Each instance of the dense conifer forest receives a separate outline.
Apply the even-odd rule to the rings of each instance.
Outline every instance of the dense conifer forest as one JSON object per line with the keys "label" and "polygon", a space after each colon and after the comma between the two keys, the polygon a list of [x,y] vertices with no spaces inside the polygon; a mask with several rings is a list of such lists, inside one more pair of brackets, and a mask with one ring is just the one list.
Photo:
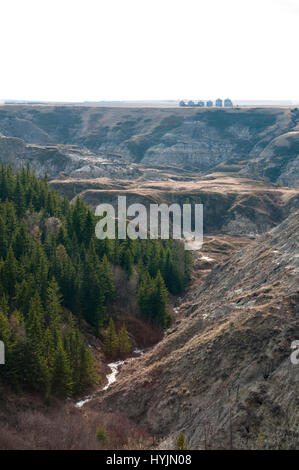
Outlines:
{"label": "dense conifer forest", "polygon": [[88,324],[96,337],[103,339],[103,349],[108,357],[124,357],[130,353],[131,344],[125,324],[117,334],[108,309],[118,296],[115,286],[112,267],[117,265],[125,272],[127,281],[133,276],[137,278],[136,299],[140,318],[163,329],[171,323],[171,317],[167,309],[168,293],[176,295],[182,292],[189,280],[190,272],[190,260],[182,245],[172,240],[98,240],[95,236],[95,225],[98,219],[88,207],[78,198],[71,205],[67,198],[50,189],[46,176],[41,180],[27,167],[14,173],[10,166],[0,166],[0,339],[5,343],[6,365],[1,372],[0,380],[18,390],[31,390],[39,392],[48,399],[52,396],[68,397],[82,393],[99,381],[94,357],[83,333],[82,324]]}

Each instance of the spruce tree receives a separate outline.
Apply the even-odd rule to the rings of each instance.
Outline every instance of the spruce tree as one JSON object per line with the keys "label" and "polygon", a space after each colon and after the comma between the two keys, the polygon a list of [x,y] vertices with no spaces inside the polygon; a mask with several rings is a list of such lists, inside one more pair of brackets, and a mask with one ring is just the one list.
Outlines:
{"label": "spruce tree", "polygon": [[28,337],[30,341],[29,345],[31,353],[31,357],[32,365],[31,364],[32,382],[35,389],[42,392],[46,395],[48,395],[50,391],[50,372],[45,355],[46,349],[44,330],[44,314],[39,294],[36,292],[30,302],[30,306],[28,315],[27,328]]}
{"label": "spruce tree", "polygon": [[79,364],[78,371],[79,369],[78,380],[78,390],[81,392],[85,390],[99,381],[100,379],[96,369],[96,363],[94,358],[88,346],[81,340],[79,344]]}
{"label": "spruce tree", "polygon": [[1,258],[5,258],[7,250],[8,243],[8,239],[7,228],[6,224],[2,215],[0,215],[0,256]]}
{"label": "spruce tree", "polygon": [[17,282],[15,286],[15,294],[14,301],[17,308],[24,312],[28,312],[31,298],[34,296],[36,289],[35,281],[33,276],[30,272],[21,282]]}
{"label": "spruce tree", "polygon": [[168,289],[171,293],[175,295],[181,292],[183,288],[183,280],[181,276],[180,272],[178,268],[174,262],[170,251],[171,250],[167,249],[165,262],[164,273],[164,277],[165,283]]}
{"label": "spruce tree", "polygon": [[49,327],[47,327],[44,334],[44,346],[45,354],[44,354],[47,361],[48,368],[51,375],[52,376],[54,368],[55,361],[56,347],[58,343],[59,336],[56,335],[56,331],[54,331]]}
{"label": "spruce tree", "polygon": [[59,291],[59,287],[54,277],[49,283],[47,291],[46,307],[49,318],[49,323],[50,327],[54,330],[58,330],[61,320],[61,307],[62,297]]}
{"label": "spruce tree", "polygon": [[97,267],[95,266],[93,258],[90,256],[88,256],[85,261],[84,266],[84,271],[82,284],[81,291],[81,299],[85,320],[93,326],[95,330],[95,334],[98,335],[101,326],[103,322],[104,314],[105,310],[104,305],[104,295],[103,288]]}
{"label": "spruce tree", "polygon": [[13,248],[14,254],[18,261],[21,257],[22,256],[28,253],[30,245],[30,240],[27,226],[24,220],[22,220],[21,224],[15,234],[13,241]]}
{"label": "spruce tree", "polygon": [[42,356],[44,351],[44,329],[45,325],[44,320],[44,314],[40,297],[36,290],[35,294],[30,301],[30,305],[28,314],[27,325],[27,331],[31,346],[33,351],[36,356]]}
{"label": "spruce tree", "polygon": [[3,283],[6,288],[7,292],[10,296],[14,295],[15,289],[15,285],[18,279],[18,264],[13,251],[12,246],[10,246],[8,250],[6,260],[3,267]]}
{"label": "spruce tree", "polygon": [[128,332],[124,324],[118,334],[118,347],[119,353],[121,357],[127,357],[131,350],[131,343],[129,337]]}
{"label": "spruce tree", "polygon": [[1,311],[0,312],[0,340],[3,341],[6,349],[10,346],[12,339],[12,333],[7,316]]}
{"label": "spruce tree", "polygon": [[82,237],[86,247],[88,247],[93,236],[94,236],[95,230],[95,226],[93,218],[93,216],[90,210],[88,210],[85,220],[84,226],[82,230]]}
{"label": "spruce tree", "polygon": [[115,326],[113,319],[110,316],[110,318],[107,330],[105,335],[104,350],[106,355],[112,358],[114,358],[117,356],[119,347],[118,346],[118,338],[116,333]]}
{"label": "spruce tree", "polygon": [[[80,324],[83,319],[94,328],[94,333],[98,334],[103,324],[106,311],[115,296],[114,280],[109,263],[117,264],[131,276],[134,270],[134,265],[138,264],[138,290],[137,299],[140,312],[146,321],[156,323],[163,328],[170,322],[167,310],[167,286],[172,293],[179,290],[181,278],[185,283],[191,272],[184,248],[172,240],[112,240],[97,240],[93,232],[95,217],[80,198],[73,204],[48,187],[46,176],[40,180],[28,166],[15,173],[7,166],[0,165],[0,310],[2,314],[2,331],[5,317],[10,333],[8,352],[9,375],[1,369],[1,379],[19,389],[37,390],[48,396],[52,393],[67,397],[71,393],[81,393],[96,380],[94,361],[91,351],[72,320],[66,321],[61,311],[70,310]],[[105,351],[109,357],[126,356],[131,346],[124,326],[117,335],[111,318],[105,337]],[[46,234],[46,221],[49,216],[59,218],[59,230]]]}
{"label": "spruce tree", "polygon": [[169,321],[169,315],[167,311],[167,303],[168,293],[162,276],[159,270],[155,279],[153,291],[152,296],[152,303],[153,313],[155,317],[157,322],[162,328],[166,327]]}
{"label": "spruce tree", "polygon": [[72,377],[70,364],[69,359],[65,350],[61,339],[59,339],[56,349],[54,364],[53,377],[52,385],[53,389],[57,395],[63,398],[68,397],[72,395]]}
{"label": "spruce tree", "polygon": [[189,450],[188,445],[187,447],[187,442],[186,442],[184,434],[181,432],[179,436],[176,441],[176,449],[174,450]]}
{"label": "spruce tree", "polygon": [[7,295],[4,292],[0,299],[0,310],[7,318],[9,315],[9,304]]}
{"label": "spruce tree", "polygon": [[106,301],[112,301],[115,295],[115,290],[112,273],[110,267],[108,259],[106,254],[104,254],[102,262],[100,268],[100,276],[103,288],[103,292]]}
{"label": "spruce tree", "polygon": [[16,185],[15,194],[14,198],[15,202],[17,216],[20,218],[24,216],[25,212],[26,204],[25,198],[24,191],[23,187],[21,183],[18,178]]}

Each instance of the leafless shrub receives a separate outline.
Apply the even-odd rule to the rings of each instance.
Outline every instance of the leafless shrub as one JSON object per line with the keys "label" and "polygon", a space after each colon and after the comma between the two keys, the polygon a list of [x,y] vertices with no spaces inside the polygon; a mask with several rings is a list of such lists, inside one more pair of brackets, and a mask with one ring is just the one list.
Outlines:
{"label": "leafless shrub", "polygon": [[[73,404],[56,406],[49,410],[26,409],[14,415],[14,419],[9,420],[0,415],[0,450],[13,450],[17,449],[28,450],[76,450],[111,449],[135,448],[134,445],[141,446],[136,448],[143,448],[151,442],[150,436],[141,428],[137,427],[121,414],[98,412],[91,410],[87,412],[75,408]],[[107,442],[100,443],[96,438],[96,431],[99,425],[105,426],[109,437]]]}
{"label": "leafless shrub", "polygon": [[25,219],[28,229],[29,232],[32,237],[35,237],[37,232],[40,232],[39,228],[41,223],[41,217],[42,219],[41,213],[39,213],[35,212],[31,213],[28,211],[27,211]]}
{"label": "leafless shrub", "polygon": [[115,299],[114,304],[118,309],[125,309],[126,312],[130,312],[130,314],[136,314],[137,312],[136,294],[137,288],[137,283],[136,276],[134,273],[129,280],[127,274],[123,269],[118,266],[114,265],[112,269],[113,269],[115,288],[117,294]]}
{"label": "leafless shrub", "polygon": [[61,224],[61,220],[55,217],[50,217],[46,219],[44,223],[44,230],[46,238],[50,233],[57,233]]}

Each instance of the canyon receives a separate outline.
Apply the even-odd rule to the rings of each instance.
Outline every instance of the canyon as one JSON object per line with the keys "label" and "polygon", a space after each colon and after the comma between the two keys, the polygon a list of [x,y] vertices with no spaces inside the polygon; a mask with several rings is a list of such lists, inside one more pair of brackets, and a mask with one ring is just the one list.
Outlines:
{"label": "canyon", "polygon": [[173,449],[179,433],[183,432],[191,449],[298,449],[298,397],[299,369],[290,360],[292,342],[299,339],[298,285],[299,265],[299,112],[297,108],[235,108],[231,109],[86,107],[75,106],[1,105],[0,110],[0,161],[18,168],[28,165],[41,177],[46,173],[49,185],[74,203],[80,197],[93,211],[100,202],[116,205],[118,196],[127,196],[127,204],[142,203],[148,208],[151,203],[201,203],[204,207],[204,244],[202,250],[193,252],[193,270],[190,285],[181,299],[171,299],[172,325],[164,332],[162,339],[140,356],[126,359],[118,370],[110,366],[113,380],[93,392],[76,413],[94,417],[104,409],[108,413],[120,413],[153,437],[153,448]]}

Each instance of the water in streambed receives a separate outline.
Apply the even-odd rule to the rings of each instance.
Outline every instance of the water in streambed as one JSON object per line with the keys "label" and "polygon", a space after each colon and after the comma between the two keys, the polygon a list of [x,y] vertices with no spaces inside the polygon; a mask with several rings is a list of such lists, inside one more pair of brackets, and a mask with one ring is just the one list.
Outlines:
{"label": "water in streambed", "polygon": [[[102,390],[104,391],[108,389],[112,383],[116,382],[116,377],[119,371],[119,367],[124,364],[124,361],[116,361],[118,362],[109,363],[108,366],[112,372],[106,375],[106,377],[108,382]],[[94,397],[94,395],[90,395],[92,396],[89,396],[84,399],[77,402],[75,406],[78,408],[82,407]],[[133,351],[135,352],[134,353],[138,355],[142,355],[144,353],[141,349],[137,349]]]}
{"label": "water in streambed", "polygon": [[116,376],[118,373],[118,367],[124,364],[124,361],[119,361],[117,362],[108,364],[111,370],[111,373],[106,376],[108,381],[108,382],[104,388],[103,389],[103,390],[107,390],[110,386],[110,385],[116,381]]}

